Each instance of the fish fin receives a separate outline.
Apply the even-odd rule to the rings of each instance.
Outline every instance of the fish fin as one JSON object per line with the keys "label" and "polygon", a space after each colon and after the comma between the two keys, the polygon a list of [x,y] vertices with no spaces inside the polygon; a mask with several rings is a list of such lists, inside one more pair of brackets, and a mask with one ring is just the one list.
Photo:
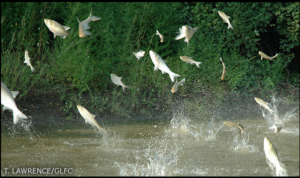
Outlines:
{"label": "fish fin", "polygon": [[124,93],[125,91],[126,88],[131,88],[129,86],[123,85],[122,84],[123,90]]}
{"label": "fish fin", "polygon": [[158,68],[159,67],[155,65],[154,67],[154,71],[156,71]]}
{"label": "fish fin", "polygon": [[182,82],[181,86],[183,86],[184,81],[185,83],[185,78],[180,81],[181,82]]}
{"label": "fish fin", "polygon": [[54,32],[54,40],[56,38],[56,34]]}
{"label": "fish fin", "polygon": [[228,29],[232,28],[233,29],[232,25],[230,24],[228,24]]}
{"label": "fish fin", "polygon": [[15,125],[16,124],[18,123],[20,119],[27,119],[28,117],[19,110],[18,109],[14,111],[13,110],[14,117],[13,121]]}
{"label": "fish fin", "polygon": [[92,116],[95,120],[96,115],[92,114]]}
{"label": "fish fin", "polygon": [[175,77],[180,77],[180,75],[172,72],[170,72],[169,75],[170,77],[172,82],[174,82]]}
{"label": "fish fin", "polygon": [[227,16],[229,20],[230,17],[231,16]]}
{"label": "fish fin", "polygon": [[263,59],[262,55],[261,57],[261,61]]}
{"label": "fish fin", "polygon": [[31,66],[31,70],[33,73],[35,69]]}
{"label": "fish fin", "polygon": [[71,28],[67,26],[63,26],[65,30],[66,31],[70,29]]}
{"label": "fish fin", "polygon": [[76,17],[79,23],[80,23],[80,20]]}
{"label": "fish fin", "polygon": [[193,28],[193,31],[196,32],[199,28],[200,27],[197,27]]}
{"label": "fish fin", "polygon": [[198,68],[199,68],[199,66],[201,63],[202,62],[197,62],[195,63]]}
{"label": "fish fin", "polygon": [[180,28],[179,27],[180,33],[175,39],[176,40],[178,40],[184,38],[185,36],[182,29]]}
{"label": "fish fin", "polygon": [[91,21],[96,21],[101,20],[101,18],[96,16],[91,16]]}
{"label": "fish fin", "polygon": [[20,93],[17,91],[10,91],[14,99],[15,99],[15,97]]}
{"label": "fish fin", "polygon": [[3,111],[8,110],[12,110],[12,109],[6,106],[3,106]]}
{"label": "fish fin", "polygon": [[91,35],[92,33],[88,31],[85,31],[84,34],[87,35]]}

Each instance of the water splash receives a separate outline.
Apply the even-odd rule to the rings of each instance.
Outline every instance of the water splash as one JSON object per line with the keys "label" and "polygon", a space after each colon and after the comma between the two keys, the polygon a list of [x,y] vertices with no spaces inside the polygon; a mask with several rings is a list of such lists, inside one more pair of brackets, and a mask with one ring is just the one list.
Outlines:
{"label": "water splash", "polygon": [[206,129],[206,132],[205,137],[206,141],[208,141],[215,140],[216,138],[216,136],[219,131],[224,125],[222,123],[219,127],[215,127],[215,122],[213,117],[209,123]]}
{"label": "water splash", "polygon": [[185,134],[192,133],[191,131],[191,127],[193,127],[190,123],[191,120],[187,117],[184,114],[182,110],[180,113],[173,112],[173,118],[171,119],[169,128],[165,130],[165,132],[170,133],[172,133],[172,136],[178,136],[178,134]]}
{"label": "water splash", "polygon": [[[278,112],[277,107],[280,103],[281,100],[276,99],[274,95],[273,94],[271,103],[269,104],[270,108],[274,110],[275,111],[271,114],[270,112],[265,112],[263,108],[262,109],[262,115],[266,121],[267,124],[269,128],[272,132],[279,133],[282,128],[284,128],[284,123],[290,120],[298,115],[298,111],[297,113],[298,107],[291,109],[293,110],[287,111],[281,118]],[[299,133],[299,128],[298,131]]]}
{"label": "water splash", "polygon": [[236,151],[254,152],[258,152],[258,149],[253,145],[249,144],[249,137],[250,133],[245,133],[243,134],[235,134],[235,136],[232,143],[232,148]]}
{"label": "water splash", "polygon": [[163,145],[157,149],[154,149],[154,153],[150,145],[143,155],[141,156],[138,155],[138,150],[136,153],[135,160],[136,158],[136,163],[122,163],[114,162],[117,167],[119,167],[121,176],[169,176],[173,175],[173,172],[174,168],[177,164],[178,159],[177,156],[178,148],[176,144],[176,148],[172,148],[171,153],[167,154],[166,151],[171,150],[167,149],[167,145]]}
{"label": "water splash", "polygon": [[280,164],[281,168],[277,168],[273,163],[271,163],[267,158],[266,161],[269,167],[272,171],[273,176],[288,176],[288,174],[284,164],[280,162]]}

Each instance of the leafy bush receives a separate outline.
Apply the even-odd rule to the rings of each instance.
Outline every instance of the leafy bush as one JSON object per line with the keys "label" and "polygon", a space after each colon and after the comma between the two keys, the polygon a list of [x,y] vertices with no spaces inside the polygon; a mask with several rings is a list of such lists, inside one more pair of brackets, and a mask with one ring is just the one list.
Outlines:
{"label": "leafy bush", "polygon": [[[30,90],[41,89],[45,90],[57,86],[74,89],[83,92],[110,92],[114,98],[119,97],[120,100],[114,100],[114,104],[105,108],[116,108],[120,103],[128,106],[134,106],[133,110],[145,106],[154,108],[155,103],[165,101],[172,102],[172,95],[170,91],[174,83],[170,81],[168,74],[163,74],[159,71],[153,71],[153,64],[149,55],[149,50],[153,50],[166,60],[168,66],[172,71],[181,75],[179,79],[186,78],[185,86],[180,89],[181,94],[196,94],[201,92],[204,86],[209,90],[219,91],[223,88],[228,88],[233,91],[240,91],[245,96],[250,97],[252,92],[260,92],[264,95],[276,89],[279,82],[286,81],[296,85],[299,81],[299,6],[299,2],[210,2],[99,2],[77,3],[69,2],[45,2],[13,3],[1,2],[1,17],[6,17],[1,27],[1,79],[11,89],[25,90],[21,96],[25,96]],[[53,38],[53,33],[49,31],[44,22],[45,18],[53,19],[63,25],[71,27],[68,35],[64,40],[60,37]],[[93,15],[101,17],[100,21],[90,22],[92,35],[84,38],[79,38],[78,29],[79,24],[76,17],[81,21],[85,20],[92,10]],[[182,40],[174,40],[183,24],[198,28],[188,45]],[[127,92],[121,95],[122,89],[111,82],[110,73],[114,73],[122,77],[122,82],[130,87]],[[182,62],[179,57],[184,55],[192,57],[196,61],[202,62],[199,69],[194,65]],[[24,50],[29,50],[30,61],[36,70],[33,74],[29,67],[24,64]],[[227,14],[234,29],[227,29],[227,25],[218,14],[218,10]],[[225,84],[220,85],[220,79],[223,68],[219,60],[221,56],[226,66]],[[261,60],[258,51],[262,51],[270,56],[280,53],[277,57],[271,61],[265,59]],[[146,51],[145,56],[138,61],[132,53],[141,50]],[[155,34],[157,29],[164,37],[165,42],[161,43],[159,37]]]}

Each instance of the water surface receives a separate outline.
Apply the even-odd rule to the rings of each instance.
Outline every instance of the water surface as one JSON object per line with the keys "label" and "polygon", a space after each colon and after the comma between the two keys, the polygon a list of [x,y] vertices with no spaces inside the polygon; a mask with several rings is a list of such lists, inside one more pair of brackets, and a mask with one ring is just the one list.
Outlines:
{"label": "water surface", "polygon": [[[267,163],[263,147],[264,137],[268,137],[276,148],[282,163],[286,167],[287,176],[299,176],[299,114],[295,110],[277,115],[283,129],[277,134],[270,130],[267,119],[272,116],[254,118],[240,119],[230,118],[226,120],[240,123],[244,127],[245,133],[241,135],[238,128],[229,127],[223,124],[224,118],[212,116],[211,118],[191,118],[185,117],[184,112],[176,112],[166,121],[122,123],[106,124],[105,129],[110,133],[106,136],[102,135],[90,125],[46,126],[33,126],[26,128],[19,126],[2,126],[1,131],[1,176],[28,175],[15,172],[21,168],[71,168],[70,174],[63,172],[58,175],[94,176],[188,176],[275,176],[275,168]],[[46,175],[33,173],[30,175]]]}

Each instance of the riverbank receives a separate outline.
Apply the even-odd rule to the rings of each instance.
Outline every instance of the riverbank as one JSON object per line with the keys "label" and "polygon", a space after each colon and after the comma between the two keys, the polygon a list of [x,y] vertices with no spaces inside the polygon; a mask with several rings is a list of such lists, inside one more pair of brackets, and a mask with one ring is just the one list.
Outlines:
{"label": "riverbank", "polygon": [[[65,93],[54,91],[46,93],[31,93],[26,97],[20,99],[16,98],[16,102],[19,109],[28,116],[32,125],[79,124],[84,124],[84,120],[77,110],[77,104],[80,104],[87,108],[91,113],[96,115],[96,120],[101,123],[106,124],[118,122],[125,123],[135,121],[169,121],[172,117],[173,113],[183,112],[186,117],[198,120],[209,119],[216,117],[223,119],[243,119],[261,116],[260,106],[252,98],[242,96],[238,91],[212,91],[204,90],[198,93],[184,94],[179,91],[173,95],[163,96],[152,96],[153,101],[157,101],[142,107],[128,106],[129,102],[125,103],[120,101],[109,93],[103,93],[99,94],[93,93],[86,93],[80,94],[75,90],[65,90]],[[289,85],[281,85],[276,91],[274,95],[275,99],[280,102],[276,103],[279,114],[292,108],[299,107],[299,88]],[[11,111],[5,111],[1,116],[1,125],[13,125],[12,120],[13,116]],[[122,95],[129,97],[131,92],[125,93],[119,91],[118,96]],[[141,104],[145,98],[141,98],[137,104]],[[271,104],[271,100],[263,99]],[[114,105],[110,104],[114,101]],[[75,96],[70,98],[70,95]]]}

